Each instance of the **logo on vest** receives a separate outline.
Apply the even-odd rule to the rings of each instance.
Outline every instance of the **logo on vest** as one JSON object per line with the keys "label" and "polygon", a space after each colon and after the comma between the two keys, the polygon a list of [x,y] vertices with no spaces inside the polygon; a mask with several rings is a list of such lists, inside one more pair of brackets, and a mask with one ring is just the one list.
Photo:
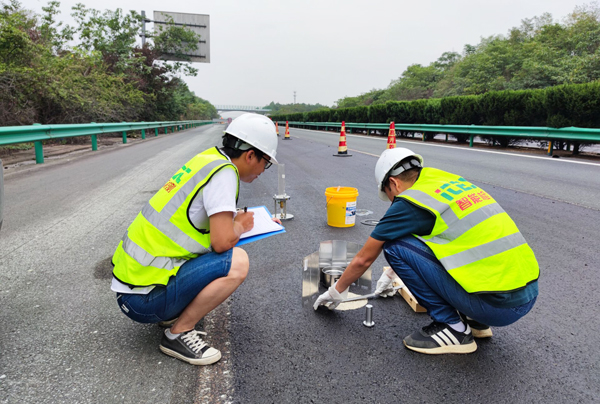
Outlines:
{"label": "logo on vest", "polygon": [[491,198],[485,191],[481,191],[476,193],[470,194],[456,201],[457,204],[462,211],[478,203],[482,202],[486,200],[490,200]]}
{"label": "logo on vest", "polygon": [[185,164],[181,169],[181,171],[175,174],[172,178],[172,180],[175,180],[177,184],[179,184],[183,175],[186,173],[188,174],[191,173],[191,169],[186,167]]}
{"label": "logo on vest", "polygon": [[441,187],[435,190],[435,193],[452,202],[455,202],[462,211],[476,204],[486,200],[490,200],[492,198],[486,192],[482,190],[475,193],[470,193],[457,199],[457,197],[467,191],[478,189],[478,187],[468,182],[464,178],[460,177],[457,181],[451,181],[442,185]]}
{"label": "logo on vest", "polygon": [[167,193],[170,193],[173,189],[177,187],[177,186],[178,185],[171,181],[170,181],[165,184],[163,188]]}

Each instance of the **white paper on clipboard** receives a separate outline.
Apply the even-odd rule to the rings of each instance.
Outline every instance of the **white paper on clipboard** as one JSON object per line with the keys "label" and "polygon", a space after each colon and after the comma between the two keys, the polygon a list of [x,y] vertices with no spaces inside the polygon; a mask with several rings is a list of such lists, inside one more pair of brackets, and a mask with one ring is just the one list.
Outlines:
{"label": "white paper on clipboard", "polygon": [[264,206],[257,207],[247,208],[247,212],[254,212],[254,227],[249,231],[244,233],[240,236],[240,240],[250,237],[262,234],[283,230],[284,227],[273,221],[271,215],[268,211]]}

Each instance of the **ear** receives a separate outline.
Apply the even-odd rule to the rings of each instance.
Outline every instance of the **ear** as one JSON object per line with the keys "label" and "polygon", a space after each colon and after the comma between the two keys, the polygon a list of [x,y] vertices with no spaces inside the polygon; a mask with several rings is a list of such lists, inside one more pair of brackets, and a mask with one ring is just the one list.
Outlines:
{"label": "ear", "polygon": [[249,150],[246,152],[246,156],[245,159],[248,164],[250,164],[252,160],[254,155],[255,155],[255,151],[253,150]]}
{"label": "ear", "polygon": [[400,190],[400,181],[394,177],[390,177],[389,180],[390,189],[396,193]]}

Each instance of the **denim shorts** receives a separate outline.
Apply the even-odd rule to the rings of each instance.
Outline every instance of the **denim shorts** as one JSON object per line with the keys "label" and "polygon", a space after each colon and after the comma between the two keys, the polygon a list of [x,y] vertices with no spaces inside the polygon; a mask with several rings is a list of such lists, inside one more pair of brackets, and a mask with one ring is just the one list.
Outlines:
{"label": "denim shorts", "polygon": [[117,294],[117,302],[122,312],[132,320],[142,323],[155,323],[176,318],[207,285],[219,278],[227,276],[231,267],[233,248],[220,254],[212,252],[198,257],[188,261],[182,265],[176,275],[171,277],[166,286],[156,286],[149,294]]}
{"label": "denim shorts", "polygon": [[507,308],[501,308],[491,305],[478,294],[470,294],[464,290],[440,263],[431,250],[425,243],[413,236],[407,236],[398,240],[385,242],[383,250],[385,257],[388,262],[414,296],[427,310],[432,319],[439,322],[452,324],[461,321],[457,310],[477,321],[490,326],[504,326],[514,323],[529,312],[535,303],[535,297],[528,302],[519,306]]}

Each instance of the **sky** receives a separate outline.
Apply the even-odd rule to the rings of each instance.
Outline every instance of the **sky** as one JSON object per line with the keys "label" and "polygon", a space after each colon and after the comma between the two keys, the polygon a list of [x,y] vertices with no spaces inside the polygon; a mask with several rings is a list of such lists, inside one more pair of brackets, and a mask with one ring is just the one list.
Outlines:
{"label": "sky", "polygon": [[[71,7],[79,2],[97,10],[116,9],[143,11],[152,19],[153,11],[210,14],[210,63],[195,63],[198,73],[197,77],[183,77],[192,92],[215,105],[265,106],[271,102],[286,104],[296,102],[331,106],[345,96],[356,96],[374,89],[384,89],[411,64],[429,65],[447,51],[462,53],[465,44],[475,45],[484,37],[507,34],[510,28],[521,25],[521,20],[550,12],[557,22],[588,1],[556,0],[499,0],[493,1],[471,0],[417,0],[413,1],[387,0],[242,0],[169,1],[142,0],[62,0],[58,20],[72,24]],[[47,4],[47,0],[21,0],[22,6],[37,13]]]}

